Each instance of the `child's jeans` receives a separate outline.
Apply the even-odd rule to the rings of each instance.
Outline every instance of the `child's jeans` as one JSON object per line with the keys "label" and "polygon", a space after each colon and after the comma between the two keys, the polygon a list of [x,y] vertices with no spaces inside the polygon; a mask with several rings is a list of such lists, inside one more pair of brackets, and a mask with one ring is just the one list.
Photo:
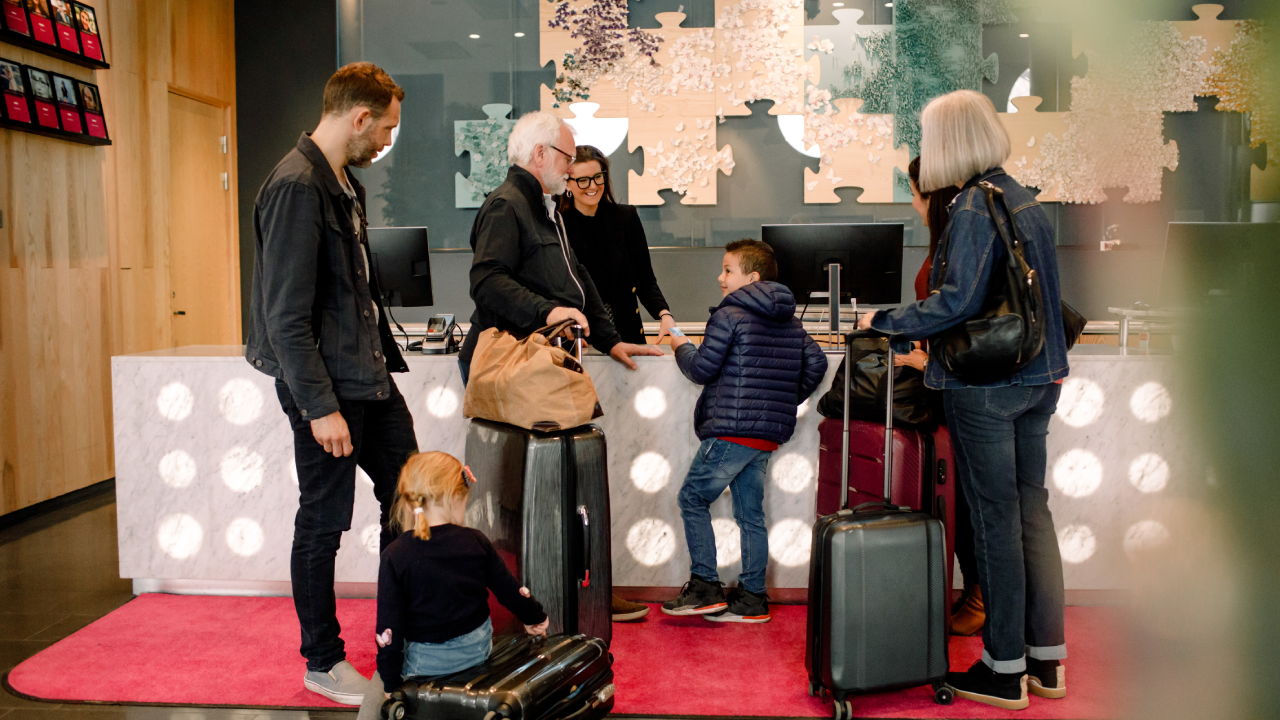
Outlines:
{"label": "child's jeans", "polygon": [[739,579],[740,586],[753,593],[765,593],[765,576],[768,553],[768,538],[763,507],[763,499],[767,468],[772,452],[755,449],[720,439],[712,438],[702,442],[679,492],[678,500],[691,559],[691,574],[709,582],[718,582],[716,546],[709,508],[728,486],[731,491],[734,517],[740,530],[742,567]]}
{"label": "child's jeans", "polygon": [[484,623],[473,631],[438,644],[430,643],[406,642],[404,663],[402,672],[404,677],[439,676],[449,674],[480,664],[488,658],[492,644],[492,625],[490,619],[486,619]]}

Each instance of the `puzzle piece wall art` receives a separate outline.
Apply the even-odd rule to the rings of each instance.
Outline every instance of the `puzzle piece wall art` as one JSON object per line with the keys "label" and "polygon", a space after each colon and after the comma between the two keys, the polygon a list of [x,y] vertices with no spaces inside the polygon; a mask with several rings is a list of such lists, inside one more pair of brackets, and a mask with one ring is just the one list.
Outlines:
{"label": "puzzle piece wall art", "polygon": [[906,172],[911,157],[905,145],[893,146],[893,118],[889,114],[860,114],[861,99],[842,98],[832,101],[837,112],[806,116],[806,130],[817,126],[816,141],[823,150],[817,173],[806,167],[804,171],[804,202],[813,204],[836,203],[841,201],[834,189],[841,187],[858,187],[864,189],[857,201],[863,203],[888,203],[894,201],[894,169]]}
{"label": "puzzle piece wall art", "polygon": [[716,147],[716,116],[684,117],[675,113],[673,108],[661,107],[653,116],[629,119],[628,151],[644,148],[644,174],[628,171],[628,203],[636,205],[663,205],[659,190],[668,188],[683,195],[682,205],[714,205],[717,201],[717,173],[731,175],[734,165],[731,146]]}
{"label": "puzzle piece wall art", "polygon": [[479,208],[487,195],[505,180],[509,166],[507,146],[515,121],[507,118],[512,109],[510,104],[494,103],[485,105],[481,108],[488,116],[487,120],[454,121],[455,155],[460,156],[464,151],[470,154],[471,172],[466,178],[460,173],[455,173],[455,208]]}
{"label": "puzzle piece wall art", "polygon": [[1017,113],[997,113],[1008,134],[1011,145],[1011,154],[1003,165],[1004,169],[1021,184],[1041,189],[1036,199],[1041,202],[1050,202],[1059,200],[1052,177],[1046,172],[1041,154],[1046,142],[1051,145],[1064,139],[1068,129],[1067,112],[1036,112],[1043,99],[1033,96],[1024,96],[1010,100],[1017,109]]}

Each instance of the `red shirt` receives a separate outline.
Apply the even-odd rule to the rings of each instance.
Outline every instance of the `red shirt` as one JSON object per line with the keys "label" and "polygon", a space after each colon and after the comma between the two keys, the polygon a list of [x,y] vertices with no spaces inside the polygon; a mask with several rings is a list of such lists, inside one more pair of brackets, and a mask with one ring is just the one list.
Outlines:
{"label": "red shirt", "polygon": [[779,444],[765,440],[752,438],[730,437],[719,437],[718,439],[762,451],[777,451]]}

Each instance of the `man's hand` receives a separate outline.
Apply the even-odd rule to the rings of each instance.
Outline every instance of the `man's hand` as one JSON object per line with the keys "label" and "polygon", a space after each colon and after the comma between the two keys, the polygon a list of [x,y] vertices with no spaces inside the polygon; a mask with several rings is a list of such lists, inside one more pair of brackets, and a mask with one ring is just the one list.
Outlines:
{"label": "man's hand", "polygon": [[335,412],[316,420],[311,421],[313,435],[318,443],[322,445],[326,453],[332,453],[334,457],[343,457],[350,456],[354,451],[348,426],[340,412]]}
{"label": "man's hand", "polygon": [[630,358],[637,355],[656,356],[661,356],[664,354],[661,349],[653,345],[640,345],[628,343],[618,343],[612,347],[609,353],[612,358],[621,363],[631,370],[636,370],[638,366]]}
{"label": "man's hand", "polygon": [[[582,325],[584,336],[589,336],[590,331],[588,322],[582,312],[577,309],[569,307],[556,307],[547,315],[546,322],[547,325],[555,325],[566,320],[573,320],[575,324]],[[572,335],[566,331],[566,337],[571,339]]]}
{"label": "man's hand", "polygon": [[524,625],[525,629],[528,634],[536,636],[542,635],[546,635],[549,625],[549,617],[537,625]]}
{"label": "man's hand", "polygon": [[678,348],[692,341],[687,336],[672,336],[671,341],[671,345],[673,350]]}
{"label": "man's hand", "polygon": [[660,328],[655,344],[661,344],[663,337],[671,337],[674,341],[674,336],[671,336],[671,331],[677,324],[672,315],[668,313],[663,313],[660,318]]}
{"label": "man's hand", "polygon": [[873,309],[865,312],[859,317],[857,329],[862,330],[871,328],[871,322],[873,318],[878,311]]}

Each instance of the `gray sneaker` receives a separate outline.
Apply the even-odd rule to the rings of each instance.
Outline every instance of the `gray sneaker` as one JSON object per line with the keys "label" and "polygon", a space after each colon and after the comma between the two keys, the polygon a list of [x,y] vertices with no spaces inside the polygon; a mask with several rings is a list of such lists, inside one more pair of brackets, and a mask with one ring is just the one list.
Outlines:
{"label": "gray sneaker", "polygon": [[336,664],[328,672],[309,671],[305,673],[303,682],[306,689],[324,696],[340,704],[357,706],[361,704],[370,681],[362,675],[348,661],[344,660]]}

